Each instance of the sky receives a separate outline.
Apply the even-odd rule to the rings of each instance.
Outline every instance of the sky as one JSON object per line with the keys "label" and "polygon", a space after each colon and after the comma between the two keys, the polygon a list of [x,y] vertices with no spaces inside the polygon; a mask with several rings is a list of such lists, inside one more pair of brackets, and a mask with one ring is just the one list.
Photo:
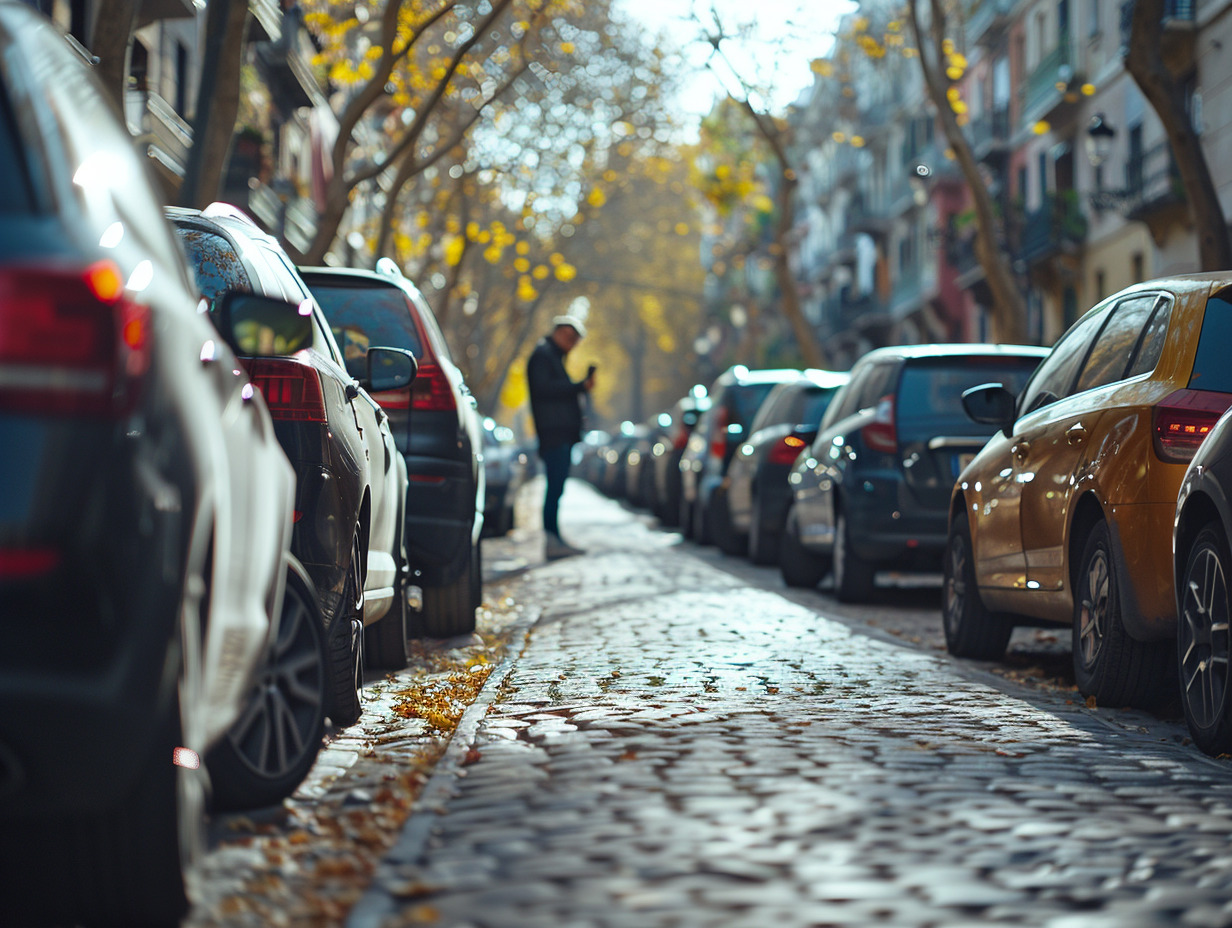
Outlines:
{"label": "sky", "polygon": [[706,66],[710,46],[697,41],[702,29],[692,18],[693,10],[708,24],[711,6],[717,10],[728,32],[737,26],[752,23],[757,39],[743,43],[725,43],[724,51],[745,82],[752,82],[770,88],[768,101],[773,110],[779,113],[813,83],[809,63],[828,52],[839,17],[855,6],[843,0],[665,0],[616,0],[615,7],[631,19],[645,24],[650,31],[664,31],[682,45],[692,44],[688,57],[693,66],[682,103],[685,111],[699,115],[708,112],[716,98],[741,86],[729,75],[722,80]]}

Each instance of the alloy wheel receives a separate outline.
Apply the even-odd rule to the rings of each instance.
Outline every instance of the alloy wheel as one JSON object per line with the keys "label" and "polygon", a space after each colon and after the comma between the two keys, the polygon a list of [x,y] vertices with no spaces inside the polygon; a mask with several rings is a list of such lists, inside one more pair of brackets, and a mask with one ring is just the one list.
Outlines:
{"label": "alloy wheel", "polygon": [[1191,718],[1200,728],[1210,728],[1221,720],[1227,695],[1230,651],[1228,592],[1224,567],[1217,551],[1211,543],[1201,544],[1190,560],[1182,587],[1182,604],[1178,646],[1182,693]]}
{"label": "alloy wheel", "polygon": [[1110,578],[1106,552],[1100,549],[1089,560],[1082,589],[1081,610],[1079,616],[1079,642],[1081,659],[1085,667],[1092,668],[1096,665],[1107,634],[1109,618],[1109,586]]}

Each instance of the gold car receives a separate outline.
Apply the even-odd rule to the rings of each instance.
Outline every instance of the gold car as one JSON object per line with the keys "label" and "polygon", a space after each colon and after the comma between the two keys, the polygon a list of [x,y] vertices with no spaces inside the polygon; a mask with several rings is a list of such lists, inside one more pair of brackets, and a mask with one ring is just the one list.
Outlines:
{"label": "gold car", "polygon": [[1105,706],[1151,706],[1167,695],[1172,674],[1176,616],[1171,544],[1177,493],[1189,459],[1217,419],[1232,403],[1232,273],[1169,278],[1136,285],[1106,299],[1076,322],[1054,347],[1016,398],[998,384],[975,387],[963,396],[968,416],[1001,428],[958,478],[952,495],[942,610],[948,649],[957,656],[995,660],[1003,655],[1014,625],[1071,623],[1075,677],[1080,691]]}

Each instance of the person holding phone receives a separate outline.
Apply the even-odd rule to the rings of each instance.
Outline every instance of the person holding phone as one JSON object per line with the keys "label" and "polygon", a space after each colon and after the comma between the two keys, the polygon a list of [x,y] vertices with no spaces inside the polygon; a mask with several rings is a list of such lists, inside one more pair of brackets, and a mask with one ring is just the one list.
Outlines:
{"label": "person holding phone", "polygon": [[572,446],[581,440],[583,419],[582,402],[594,385],[596,367],[591,365],[584,380],[574,382],[565,368],[565,356],[585,337],[586,331],[583,321],[571,315],[561,315],[553,320],[553,330],[539,342],[528,360],[527,373],[532,416],[539,442],[539,456],[543,462],[546,479],[543,519],[545,538],[545,558],[551,560],[584,553],[582,549],[566,543],[561,536],[558,523],[559,505],[571,464]]}

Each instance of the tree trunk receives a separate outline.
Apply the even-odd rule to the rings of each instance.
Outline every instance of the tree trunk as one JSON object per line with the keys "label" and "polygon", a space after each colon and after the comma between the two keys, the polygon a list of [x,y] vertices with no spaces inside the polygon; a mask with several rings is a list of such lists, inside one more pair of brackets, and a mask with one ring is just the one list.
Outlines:
{"label": "tree trunk", "polygon": [[780,293],[781,310],[791,327],[805,367],[816,368],[828,368],[829,361],[812,327],[805,318],[801,307],[795,279],[790,267],[787,242],[794,223],[794,198],[798,183],[795,172],[780,158],[781,174],[781,184],[778,195],[778,217],[775,230],[774,269]]}
{"label": "tree trunk", "polygon": [[95,70],[118,114],[123,118],[127,76],[129,47],[141,8],[141,0],[99,0],[89,43],[89,51],[100,59]]}
{"label": "tree trunk", "polygon": [[[920,0],[911,0],[908,4],[912,29],[927,90],[935,106],[947,141],[954,152],[973,202],[976,232],[975,252],[992,296],[991,317],[995,341],[1007,343],[1020,343],[1026,340],[1026,305],[1013,274],[1009,255],[998,245],[1003,239],[991,197],[985,185],[972,149],[960,127],[946,95],[947,86],[926,52],[916,4]],[[939,0],[931,0],[932,51],[935,61],[940,59],[945,28],[944,14]]]}
{"label": "tree trunk", "polygon": [[1197,232],[1200,268],[1203,272],[1232,269],[1232,245],[1220,202],[1202,146],[1187,109],[1184,87],[1163,61],[1162,47],[1164,0],[1137,0],[1133,11],[1130,42],[1124,64],[1145,97],[1150,101],[1164,127]]}
{"label": "tree trunk", "polygon": [[193,122],[193,140],[179,196],[180,205],[201,208],[218,199],[233,137],[239,108],[240,75],[247,18],[247,3],[242,0],[211,0],[207,14],[207,39]]}

